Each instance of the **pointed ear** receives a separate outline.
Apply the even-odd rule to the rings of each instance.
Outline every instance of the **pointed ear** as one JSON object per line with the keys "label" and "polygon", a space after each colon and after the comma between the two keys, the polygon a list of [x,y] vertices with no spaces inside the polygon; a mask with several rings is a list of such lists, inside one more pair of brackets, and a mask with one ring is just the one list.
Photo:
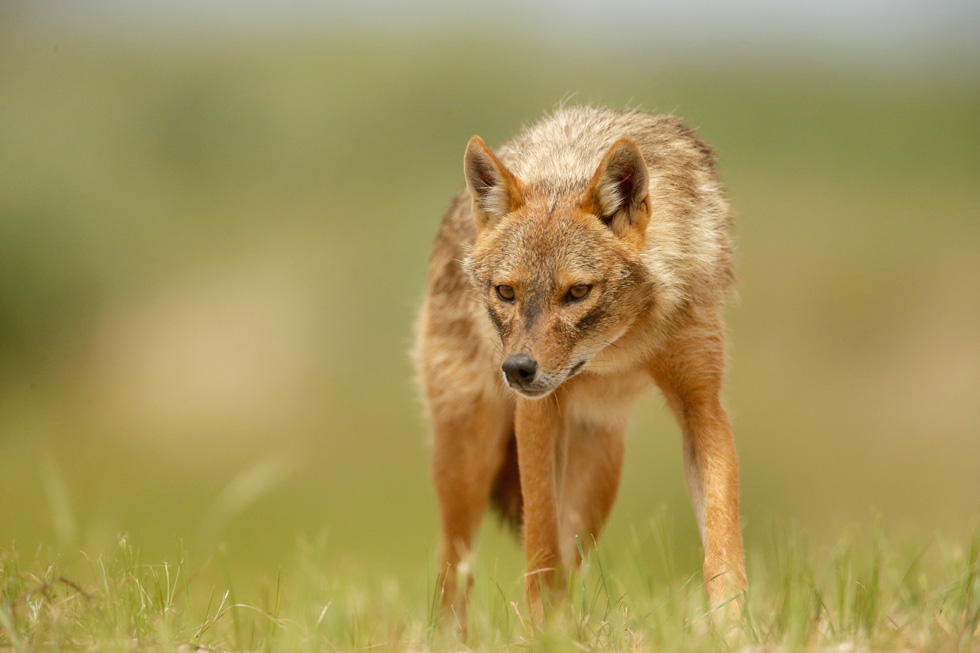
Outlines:
{"label": "pointed ear", "polygon": [[473,198],[473,211],[474,219],[479,230],[491,227],[506,215],[523,205],[523,192],[521,183],[497,158],[480,137],[474,135],[468,143],[464,157],[464,171],[467,187]]}
{"label": "pointed ear", "polygon": [[647,167],[636,144],[630,138],[622,138],[612,145],[599,165],[586,190],[580,206],[585,210],[597,216],[620,237],[633,233],[643,238],[649,218],[650,210],[648,198],[649,177]]}

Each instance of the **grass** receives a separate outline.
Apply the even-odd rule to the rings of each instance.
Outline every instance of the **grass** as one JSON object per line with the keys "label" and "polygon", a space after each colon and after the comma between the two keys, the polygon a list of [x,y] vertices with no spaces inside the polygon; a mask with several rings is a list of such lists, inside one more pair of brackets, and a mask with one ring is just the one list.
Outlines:
{"label": "grass", "polygon": [[926,544],[888,542],[877,527],[870,533],[846,535],[830,549],[814,550],[800,534],[774,532],[765,546],[749,552],[750,582],[743,625],[726,635],[713,627],[699,573],[676,567],[677,552],[668,520],[660,519],[629,542],[599,546],[569,582],[567,603],[552,607],[547,625],[540,628],[529,620],[521,600],[520,575],[498,576],[488,554],[478,561],[471,599],[468,641],[460,642],[451,624],[439,624],[432,569],[421,570],[408,582],[378,577],[360,567],[330,572],[318,544],[301,545],[293,563],[269,581],[240,587],[219,556],[197,569],[179,549],[173,562],[147,562],[127,536],[96,557],[39,551],[30,557],[13,550],[0,551],[0,649],[7,650],[414,650],[585,650],[608,651],[667,650],[876,650],[975,651],[980,647],[980,527],[967,542],[949,542],[938,535]]}

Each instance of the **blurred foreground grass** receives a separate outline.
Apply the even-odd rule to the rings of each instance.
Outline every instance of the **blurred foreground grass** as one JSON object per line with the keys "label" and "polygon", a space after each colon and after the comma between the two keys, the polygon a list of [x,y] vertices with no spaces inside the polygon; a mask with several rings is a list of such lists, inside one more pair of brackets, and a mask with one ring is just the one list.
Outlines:
{"label": "blurred foreground grass", "polygon": [[[965,544],[936,538],[926,546],[888,543],[878,534],[842,538],[834,547],[817,551],[798,535],[773,532],[766,545],[753,551],[744,623],[728,635],[713,628],[699,576],[676,568],[677,546],[668,520],[663,519],[635,532],[630,542],[598,549],[570,581],[568,604],[554,608],[543,630],[528,619],[521,595],[522,584],[483,559],[476,566],[476,580],[471,596],[468,645],[473,650],[592,650],[605,651],[750,649],[973,651],[980,640],[980,530]],[[200,565],[180,550],[170,562],[149,561],[124,537],[116,546],[97,556],[0,551],[0,649],[45,650],[448,650],[460,648],[451,615],[440,626],[432,570],[405,583],[364,568],[349,568],[341,574],[326,573],[319,546],[306,544],[266,587],[242,586],[222,555]]]}
{"label": "blurred foreground grass", "polygon": [[[727,387],[742,465],[742,504],[749,555],[767,550],[762,523],[794,523],[818,544],[836,542],[840,526],[867,520],[873,506],[898,540],[924,544],[937,527],[966,542],[980,496],[980,88],[973,62],[909,70],[786,59],[684,60],[654,51],[625,58],[596,48],[551,50],[528,37],[302,30],[206,40],[0,25],[0,544],[20,552],[22,569],[46,579],[48,566],[86,590],[55,582],[44,600],[43,579],[3,595],[19,639],[30,642],[33,604],[45,621],[52,609],[101,627],[86,593],[104,612],[133,577],[169,597],[148,613],[161,641],[192,641],[197,628],[215,616],[181,586],[220,545],[235,587],[271,586],[298,541],[322,541],[310,583],[353,567],[399,579],[409,596],[391,600],[395,639],[425,640],[421,609],[428,602],[420,567],[431,562],[437,511],[429,488],[424,430],[406,355],[430,243],[450,196],[461,186],[461,150],[474,132],[495,146],[563,99],[678,113],[718,148],[721,169],[737,213],[739,300],[730,307],[732,362]],[[640,407],[631,430],[620,501],[603,540],[620,543],[664,503],[678,519],[677,574],[694,574],[697,536],[681,477],[678,431],[656,400]],[[387,601],[381,588],[343,607],[337,595],[287,573],[284,603],[291,620],[306,625],[271,632],[277,621],[257,617],[262,642],[276,637],[316,637],[307,607],[335,602],[325,618],[336,645],[387,641],[377,620],[361,631],[364,606]],[[520,575],[519,552],[491,528],[484,529],[484,560],[508,594]],[[123,562],[111,549],[119,531],[146,561],[163,560],[180,541],[193,564],[174,559],[178,593],[164,589],[160,567]],[[928,578],[919,619],[930,621],[965,568]],[[764,605],[801,600],[808,616],[814,589],[801,586],[780,595],[780,581],[760,581]],[[104,551],[105,564],[123,566],[100,585],[98,567],[60,566],[75,550]],[[238,647],[250,631],[229,631],[234,609],[201,637]],[[659,588],[639,596],[621,622],[662,605]],[[900,583],[882,603],[875,628],[889,628],[882,615],[905,605]],[[274,611],[273,602],[252,595],[227,599]],[[806,637],[831,626],[800,616]],[[826,555],[798,561],[825,571],[834,565]],[[506,602],[491,603],[515,637]],[[215,580],[214,604],[231,581]],[[782,642],[790,625],[772,626]],[[128,615],[119,636],[133,635]]]}

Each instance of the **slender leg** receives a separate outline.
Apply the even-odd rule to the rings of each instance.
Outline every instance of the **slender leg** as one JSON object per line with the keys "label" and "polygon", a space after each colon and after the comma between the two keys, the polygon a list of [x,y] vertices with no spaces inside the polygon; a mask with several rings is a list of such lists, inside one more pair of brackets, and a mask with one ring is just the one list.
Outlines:
{"label": "slender leg", "polygon": [[588,552],[599,534],[613,506],[618,490],[624,454],[624,427],[616,425],[596,425],[574,424],[569,427],[567,452],[562,497],[561,539],[563,559],[568,566],[577,565],[581,558],[575,538],[581,542],[583,552]]}
{"label": "slender leg", "polygon": [[732,599],[728,615],[735,618],[739,612],[739,595],[747,588],[739,523],[737,458],[729,418],[721,406],[719,398],[724,357],[724,336],[719,320],[710,320],[689,326],[670,348],[670,353],[652,364],[652,373],[682,428],[685,476],[705,552],[703,572],[710,604],[715,608]]}
{"label": "slender leg", "polygon": [[440,569],[438,585],[442,592],[442,610],[453,614],[464,636],[466,632],[466,597],[472,581],[470,558],[474,539],[487,506],[492,484],[503,458],[505,438],[508,433],[510,416],[505,409],[485,403],[474,403],[472,410],[457,412],[455,417],[434,424],[434,442],[432,472],[440,508],[441,522],[441,534],[439,551]]}
{"label": "slender leg", "polygon": [[564,571],[561,559],[558,514],[561,455],[564,444],[564,436],[556,397],[552,396],[541,400],[518,399],[515,423],[519,471],[523,497],[524,541],[526,560],[526,596],[531,613],[540,621],[544,618],[543,601],[564,586]]}

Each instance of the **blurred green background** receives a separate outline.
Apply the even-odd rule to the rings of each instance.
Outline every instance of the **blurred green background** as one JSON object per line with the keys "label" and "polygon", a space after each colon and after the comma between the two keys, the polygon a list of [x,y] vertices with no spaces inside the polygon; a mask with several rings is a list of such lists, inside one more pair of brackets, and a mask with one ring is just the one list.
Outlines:
{"label": "blurred green background", "polygon": [[[264,3],[148,6],[95,3],[0,3],[0,547],[102,550],[124,531],[152,558],[183,545],[200,560],[219,543],[237,568],[264,573],[290,558],[300,539],[320,539],[330,565],[362,564],[398,576],[432,564],[438,518],[429,480],[425,425],[407,357],[431,239],[450,198],[461,186],[461,153],[473,133],[495,147],[563,100],[681,114],[715,146],[737,218],[739,298],[728,307],[732,357],[726,387],[741,459],[743,517],[749,549],[774,524],[796,524],[819,539],[880,514],[885,527],[926,539],[937,527],[959,534],[976,522],[980,505],[980,64],[977,10],[971,3],[897,3],[907,22],[881,2],[856,15],[837,3],[772,22],[773,2],[754,2],[730,26],[720,3],[693,3],[695,13],[625,2],[608,21],[592,14],[551,16],[559,5],[470,12],[462,5],[347,4],[318,10],[294,2],[279,14]],[[667,510],[696,560],[697,535],[682,483],[678,429],[653,393],[638,409],[630,430],[622,492],[606,535],[614,543]],[[488,521],[484,552],[519,566],[519,551]]]}

